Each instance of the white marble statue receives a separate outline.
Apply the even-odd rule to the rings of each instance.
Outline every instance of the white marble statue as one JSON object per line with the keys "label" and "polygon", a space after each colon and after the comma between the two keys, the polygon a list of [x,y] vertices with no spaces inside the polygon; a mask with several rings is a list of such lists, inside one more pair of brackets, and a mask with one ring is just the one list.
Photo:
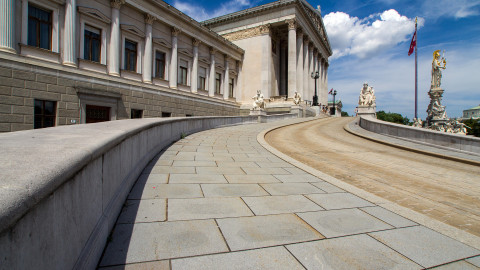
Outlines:
{"label": "white marble statue", "polygon": [[301,101],[301,95],[296,91],[295,90],[295,94],[293,98],[293,101],[295,105],[299,105]]}
{"label": "white marble statue", "polygon": [[368,87],[368,83],[364,83],[360,93],[359,99],[359,103],[357,103],[361,106],[376,106],[376,99],[373,87],[369,86]]}
{"label": "white marble statue", "polygon": [[411,126],[416,127],[422,128],[423,126],[423,121],[419,118],[414,118],[413,121],[413,125]]}
{"label": "white marble statue", "polygon": [[432,68],[431,73],[431,89],[436,88],[440,88],[441,86],[442,71],[441,70],[446,68],[446,60],[445,58],[440,56],[440,50],[436,50],[433,54]]}
{"label": "white marble statue", "polygon": [[258,110],[265,109],[265,105],[264,96],[261,92],[261,90],[257,90],[257,95],[251,98],[255,101],[253,101],[253,110]]}

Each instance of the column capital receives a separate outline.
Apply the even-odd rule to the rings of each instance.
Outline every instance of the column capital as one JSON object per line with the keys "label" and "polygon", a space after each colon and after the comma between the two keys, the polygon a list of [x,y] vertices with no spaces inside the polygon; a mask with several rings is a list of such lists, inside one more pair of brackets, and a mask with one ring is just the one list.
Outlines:
{"label": "column capital", "polygon": [[111,0],[110,3],[111,7],[113,8],[120,9],[121,5],[125,4],[125,0]]}
{"label": "column capital", "polygon": [[193,38],[192,41],[193,46],[198,47],[201,43],[202,42],[198,39],[197,38]]}
{"label": "column capital", "polygon": [[271,28],[270,24],[267,24],[259,26],[259,33],[262,35],[270,34],[271,30]]}
{"label": "column capital", "polygon": [[293,19],[288,19],[284,21],[288,24],[288,29],[291,30],[295,30],[297,27],[297,22],[295,18],[291,18]]}
{"label": "column capital", "polygon": [[173,27],[171,32],[172,34],[172,36],[177,37],[178,35],[179,33],[180,35],[181,31],[179,28]]}
{"label": "column capital", "polygon": [[296,31],[297,38],[303,38],[303,32],[299,27]]}
{"label": "column capital", "polygon": [[229,60],[227,59],[231,58],[226,54],[224,54],[224,60],[227,61]]}
{"label": "column capital", "polygon": [[150,25],[153,24],[153,23],[157,18],[154,16],[148,13],[146,13],[144,19],[145,19],[145,23]]}
{"label": "column capital", "polygon": [[303,35],[303,42],[307,44],[303,44],[306,45],[308,46],[309,41],[309,37],[305,35],[304,37]]}
{"label": "column capital", "polygon": [[209,51],[211,55],[217,54],[216,53],[218,50],[215,48],[211,47]]}

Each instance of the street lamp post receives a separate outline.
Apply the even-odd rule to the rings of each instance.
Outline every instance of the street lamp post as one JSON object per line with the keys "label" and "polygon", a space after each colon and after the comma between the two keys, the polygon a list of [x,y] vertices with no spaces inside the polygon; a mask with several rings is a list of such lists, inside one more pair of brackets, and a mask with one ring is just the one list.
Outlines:
{"label": "street lamp post", "polygon": [[335,97],[337,93],[337,90],[334,90],[332,94],[333,96],[333,114],[335,117],[336,113],[335,102]]}
{"label": "street lamp post", "polygon": [[315,90],[314,88],[315,92],[313,98],[313,102],[312,106],[316,106],[320,105],[318,104],[317,87],[317,80],[319,77],[319,72],[317,71],[311,73],[311,77],[315,80]]}

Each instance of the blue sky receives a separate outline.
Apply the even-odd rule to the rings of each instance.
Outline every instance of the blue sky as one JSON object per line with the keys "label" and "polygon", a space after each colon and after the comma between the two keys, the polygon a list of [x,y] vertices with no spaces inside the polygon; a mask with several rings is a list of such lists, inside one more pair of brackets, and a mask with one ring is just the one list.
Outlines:
{"label": "blue sky", "polygon": [[[447,68],[443,73],[442,88],[445,90],[442,103],[446,108],[448,117],[460,117],[463,110],[480,105],[480,0],[425,0],[421,1],[389,0],[308,0],[313,7],[320,5],[324,21],[334,54],[330,59],[329,76],[329,88],[336,89],[346,111],[351,115],[357,105],[359,92],[364,82],[374,87],[377,98],[377,110],[382,110],[400,113],[412,119],[414,114],[414,55],[407,55],[414,28],[415,15],[419,17],[418,38],[418,116],[424,119],[429,101],[428,92],[430,85],[430,74],[433,50],[446,50]],[[267,3],[273,1],[245,0],[228,0],[222,1],[200,0],[167,0],[170,4],[199,21]]]}

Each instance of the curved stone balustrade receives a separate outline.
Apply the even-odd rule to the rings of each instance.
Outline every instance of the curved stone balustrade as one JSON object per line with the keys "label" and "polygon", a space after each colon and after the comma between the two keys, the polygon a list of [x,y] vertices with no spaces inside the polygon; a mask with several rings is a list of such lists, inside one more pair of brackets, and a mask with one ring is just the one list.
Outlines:
{"label": "curved stone balustrade", "polygon": [[[185,135],[204,130],[223,126],[254,123],[266,121],[254,116],[233,117],[156,118],[113,121],[93,124],[68,126],[7,133],[0,136],[0,269],[94,269],[101,255],[109,234],[115,222],[130,189],[147,163],[162,149]],[[282,117],[294,117],[293,113]]]}
{"label": "curved stone balustrade", "polygon": [[421,142],[444,147],[480,154],[480,138],[475,137],[435,131],[398,124],[383,121],[369,117],[360,117],[359,123],[360,127],[372,132],[398,137],[414,141]]}

